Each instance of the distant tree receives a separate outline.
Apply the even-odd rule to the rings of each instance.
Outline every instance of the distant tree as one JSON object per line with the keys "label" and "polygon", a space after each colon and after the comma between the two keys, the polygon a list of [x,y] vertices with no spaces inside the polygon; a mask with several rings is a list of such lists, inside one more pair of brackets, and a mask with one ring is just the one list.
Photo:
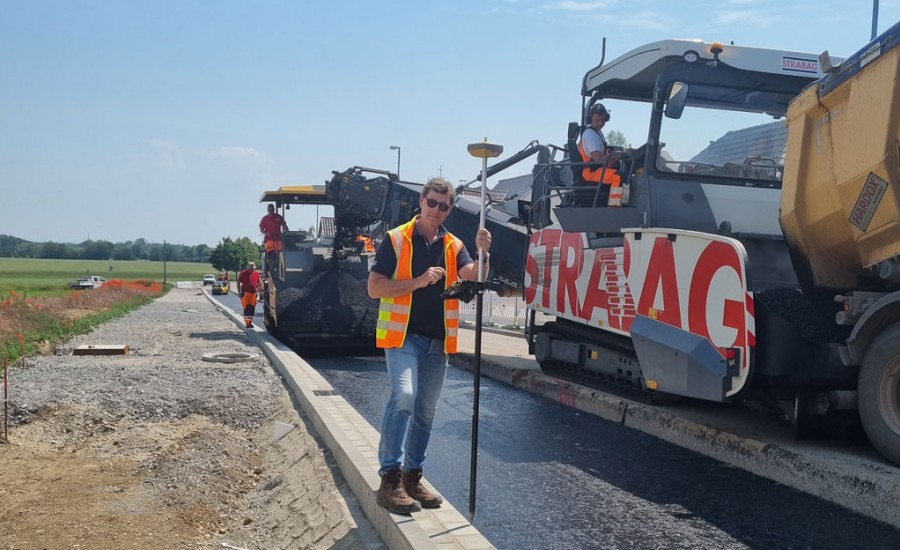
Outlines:
{"label": "distant tree", "polygon": [[315,234],[317,233],[315,225],[310,225],[307,230],[309,240],[310,239],[315,239],[317,235]]}
{"label": "distant tree", "polygon": [[41,243],[38,256],[45,259],[63,259],[67,257],[67,248],[64,244],[51,241]]}
{"label": "distant tree", "polygon": [[112,255],[112,259],[119,260],[135,260],[136,258],[133,248],[132,243],[119,243],[114,246]]}
{"label": "distant tree", "polygon": [[168,261],[185,261],[184,254],[184,245],[176,244],[166,243],[165,248],[165,259]]}
{"label": "distant tree", "polygon": [[147,259],[154,261],[163,261],[163,248],[162,244],[154,243],[148,247],[147,255]]}
{"label": "distant tree", "polygon": [[148,247],[146,239],[142,238],[137,238],[132,244],[132,251],[135,258],[140,259],[148,259],[149,256],[148,251]]}
{"label": "distant tree", "polygon": [[625,136],[621,131],[617,130],[612,130],[606,134],[607,139],[609,146],[616,146],[630,149],[631,145],[628,141]]}
{"label": "distant tree", "polygon": [[193,262],[206,263],[208,260],[209,254],[211,249],[208,245],[204,244],[199,244],[194,247],[193,252]]}
{"label": "distant tree", "polygon": [[84,259],[101,260],[107,260],[111,258],[114,248],[114,244],[108,241],[102,240],[85,241],[83,248],[83,255]]}
{"label": "distant tree", "polygon": [[16,244],[11,254],[13,257],[26,258],[36,258],[39,254],[40,244],[27,241],[23,241]]}
{"label": "distant tree", "polygon": [[0,257],[11,257],[18,244],[29,242],[23,239],[9,235],[0,235]]}
{"label": "distant tree", "polygon": [[259,244],[253,241],[248,237],[242,237],[235,241],[238,248],[238,255],[241,260],[240,270],[245,267],[247,262],[254,261],[258,266],[261,262],[261,258],[262,250]]}
{"label": "distant tree", "polygon": [[258,262],[260,254],[259,246],[247,237],[243,237],[233,241],[230,237],[224,237],[221,241],[209,254],[209,260],[214,269],[221,271],[237,272],[243,269],[249,261]]}

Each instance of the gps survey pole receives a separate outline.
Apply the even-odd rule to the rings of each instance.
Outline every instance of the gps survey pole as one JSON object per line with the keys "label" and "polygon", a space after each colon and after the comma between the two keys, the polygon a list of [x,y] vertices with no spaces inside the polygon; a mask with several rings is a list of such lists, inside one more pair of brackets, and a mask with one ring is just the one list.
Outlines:
{"label": "gps survey pole", "polygon": [[[484,271],[487,251],[478,249],[478,284],[476,298],[475,355],[471,452],[470,465],[470,484],[469,505],[468,509],[470,522],[474,521],[476,490],[477,456],[480,385],[481,348],[484,282],[487,275]],[[482,159],[481,199],[479,230],[485,228],[487,160],[498,156],[504,151],[501,145],[490,143],[486,139],[482,142],[469,144],[467,150],[473,156]]]}

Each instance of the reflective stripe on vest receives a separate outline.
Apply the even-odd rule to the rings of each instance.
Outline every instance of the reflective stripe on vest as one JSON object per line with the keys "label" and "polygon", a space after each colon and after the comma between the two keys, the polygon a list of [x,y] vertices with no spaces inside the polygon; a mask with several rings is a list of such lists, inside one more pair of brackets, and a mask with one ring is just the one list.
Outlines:
{"label": "reflective stripe on vest", "polygon": [[[585,167],[582,172],[582,176],[585,181],[594,182],[601,182],[604,184],[610,185],[614,188],[620,186],[621,181],[620,177],[613,168],[601,167],[594,169],[589,167]],[[583,139],[578,144],[578,149],[582,158],[582,162],[592,162],[591,156],[587,154],[583,146]]]}
{"label": "reflective stripe on vest", "polygon": [[[404,343],[409,320],[412,293],[402,296],[381,299],[376,330],[376,345],[380,348],[400,348]],[[413,231],[418,215],[410,221],[388,232],[397,260],[392,280],[405,280],[412,279],[412,241]],[[459,300],[443,300],[445,335],[445,353],[456,353],[458,341],[459,309]],[[448,233],[444,234],[445,289],[458,279],[457,266],[457,255],[462,248],[462,241]]]}

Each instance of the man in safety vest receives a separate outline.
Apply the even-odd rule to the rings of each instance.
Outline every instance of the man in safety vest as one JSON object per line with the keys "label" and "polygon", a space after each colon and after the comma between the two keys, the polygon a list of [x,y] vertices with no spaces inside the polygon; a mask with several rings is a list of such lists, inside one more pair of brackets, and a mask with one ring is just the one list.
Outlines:
{"label": "man in safety vest", "polygon": [[[478,266],[459,239],[442,227],[454,205],[455,191],[450,182],[443,178],[432,178],[423,187],[419,203],[421,214],[404,224],[389,231],[378,247],[368,281],[368,295],[381,300],[375,338],[377,346],[384,349],[391,391],[382,422],[379,456],[381,482],[376,502],[392,512],[404,514],[442,505],[442,497],[426,489],[421,480],[428,442],[447,367],[448,354],[457,352],[459,300],[442,300],[441,293],[458,279],[477,280]],[[490,249],[492,235],[485,229],[479,229],[475,240],[477,248],[486,252]],[[484,263],[484,274],[488,272],[488,254],[479,260]]]}
{"label": "man in safety vest", "polygon": [[620,159],[620,155],[612,151],[607,142],[602,129],[610,119],[610,114],[603,104],[598,102],[592,105],[588,113],[588,125],[582,132],[578,147],[583,162],[599,162],[605,165],[596,168],[585,167],[582,172],[582,177],[586,181],[610,186],[608,206],[621,206],[622,194],[621,179],[614,167]]}

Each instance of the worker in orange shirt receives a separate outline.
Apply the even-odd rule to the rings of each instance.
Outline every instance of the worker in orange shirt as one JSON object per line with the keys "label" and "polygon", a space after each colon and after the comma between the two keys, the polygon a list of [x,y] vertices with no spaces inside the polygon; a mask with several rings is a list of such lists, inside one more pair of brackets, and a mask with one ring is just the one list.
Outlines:
{"label": "worker in orange shirt", "polygon": [[240,297],[243,310],[244,321],[247,328],[251,328],[257,302],[257,294],[260,284],[260,277],[254,262],[249,262],[244,270],[239,275],[237,281],[237,289]]}
{"label": "worker in orange shirt", "polygon": [[361,247],[364,252],[371,253],[375,253],[375,248],[374,243],[370,237],[366,235],[359,235],[356,239],[357,243],[361,243]]}
{"label": "worker in orange shirt", "polygon": [[264,241],[266,256],[266,271],[268,275],[270,267],[276,265],[278,254],[283,249],[282,236],[282,231],[290,231],[283,216],[275,212],[275,205],[270,203],[267,207],[267,213],[261,220],[259,224],[260,230],[264,236]]}

